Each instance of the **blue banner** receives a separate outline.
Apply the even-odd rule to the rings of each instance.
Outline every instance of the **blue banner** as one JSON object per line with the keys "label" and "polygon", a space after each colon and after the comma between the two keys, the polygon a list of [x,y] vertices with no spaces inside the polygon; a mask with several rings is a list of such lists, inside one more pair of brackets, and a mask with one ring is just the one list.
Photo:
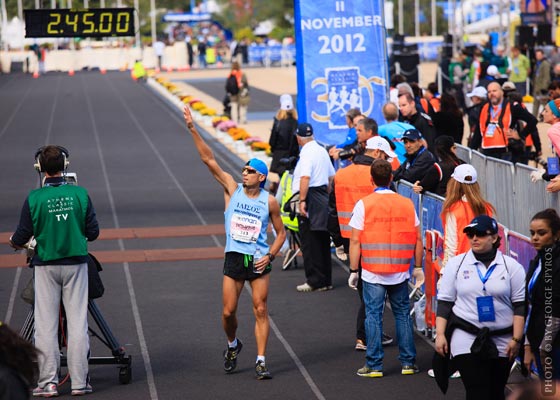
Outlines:
{"label": "blue banner", "polygon": [[388,98],[388,80],[386,37],[383,15],[383,0],[340,0],[325,2],[319,2],[312,0],[295,0],[296,59],[298,90],[298,113],[301,121],[313,124],[315,140],[325,144],[336,144],[344,141],[348,130],[345,115],[350,108],[359,108],[364,114],[373,118],[380,124],[385,123],[380,109]]}

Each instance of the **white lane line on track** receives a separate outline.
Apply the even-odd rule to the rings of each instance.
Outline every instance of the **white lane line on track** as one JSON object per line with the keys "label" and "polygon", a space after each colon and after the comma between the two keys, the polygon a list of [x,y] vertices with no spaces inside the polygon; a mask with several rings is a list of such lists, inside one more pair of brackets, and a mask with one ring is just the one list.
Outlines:
{"label": "white lane line on track", "polygon": [[46,137],[45,144],[46,145],[50,144],[50,139],[54,122],[56,108],[58,104],[59,94],[60,92],[61,76],[58,76],[57,85],[53,102],[50,115],[49,122],[47,126],[47,133]]}
{"label": "white lane line on track", "polygon": [[[144,363],[149,391],[151,400],[158,400],[158,395],[146,340],[144,335],[142,323],[128,263],[123,263],[123,268],[131,301],[132,310],[135,323],[141,351]],[[84,95],[87,105],[101,166],[114,223],[115,228],[120,228],[120,225],[113,196],[109,178],[101,145],[99,135],[91,102],[82,77],[81,82],[84,89]],[[125,246],[123,240],[119,238],[118,243],[120,250],[124,250]]]}
{"label": "white lane line on track", "polygon": [[3,128],[0,132],[0,138],[4,135],[10,125],[18,112],[25,102],[26,99],[31,91],[32,86],[30,83],[29,87],[25,93],[21,100],[5,123]]}
{"label": "white lane line on track", "polygon": [[[317,385],[289,343],[284,337],[272,318],[269,315],[269,320],[270,326],[275,335],[282,344],[285,349],[307,383],[317,399],[321,400],[325,400],[325,396],[321,392]],[[171,115],[173,119],[177,121],[181,127],[185,130],[184,121],[180,118],[169,108],[169,104],[162,101],[158,103],[161,108]],[[237,168],[231,163],[224,159],[223,160],[232,171],[236,171]],[[191,206],[200,217],[202,223],[206,226],[206,223],[200,214],[196,209],[194,205],[190,201]],[[252,292],[249,284],[246,281],[244,287],[252,297]],[[155,92],[156,96],[161,99],[155,90],[151,90],[151,92]],[[211,136],[206,133],[207,138]],[[198,125],[199,130],[202,128]],[[163,158],[161,162],[165,162]]]}
{"label": "white lane line on track", "polygon": [[[19,287],[19,281],[21,276],[21,272],[22,268],[18,267],[16,270],[16,275],[15,275],[9,300],[8,306],[4,320],[8,325],[10,324],[12,315],[13,315],[13,310],[18,287]],[[46,144],[50,143],[49,142],[52,130],[52,126],[54,121],[54,115],[58,99],[60,84],[60,76],[58,80],[52,107],[51,110],[50,120],[47,129],[47,133],[45,143]],[[10,119],[12,119],[15,117],[15,113],[19,110],[20,106],[18,106]],[[5,127],[0,137],[7,128],[9,124],[9,122]],[[24,100],[27,95],[29,93],[25,93]]]}
{"label": "white lane line on track", "polygon": [[8,326],[10,324],[12,315],[13,315],[13,310],[18,287],[22,269],[21,267],[17,267],[16,269],[16,273],[14,278],[14,282],[12,286],[12,290],[10,296],[8,305],[6,313],[4,320]]}

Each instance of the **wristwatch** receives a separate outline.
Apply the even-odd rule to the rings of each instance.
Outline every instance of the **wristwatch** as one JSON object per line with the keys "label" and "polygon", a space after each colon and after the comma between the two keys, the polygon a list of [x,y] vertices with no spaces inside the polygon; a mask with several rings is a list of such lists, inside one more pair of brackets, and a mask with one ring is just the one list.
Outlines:
{"label": "wristwatch", "polygon": [[273,262],[275,258],[275,256],[271,253],[270,252],[266,254],[269,258],[270,262]]}

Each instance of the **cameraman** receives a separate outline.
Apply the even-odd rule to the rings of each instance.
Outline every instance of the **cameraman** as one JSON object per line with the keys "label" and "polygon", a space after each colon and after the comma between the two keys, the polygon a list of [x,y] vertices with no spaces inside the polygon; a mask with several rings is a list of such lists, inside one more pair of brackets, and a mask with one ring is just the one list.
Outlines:
{"label": "cameraman", "polygon": [[100,233],[93,205],[86,190],[78,186],[66,184],[63,174],[67,165],[68,151],[60,146],[49,145],[42,148],[37,153],[38,170],[45,173],[44,186],[30,193],[23,206],[18,227],[10,240],[10,245],[16,249],[22,249],[34,235],[36,242],[35,254],[30,264],[34,268],[35,312],[35,344],[39,351],[39,373],[38,387],[33,390],[33,397],[51,397],[58,396],[57,386],[59,382],[60,354],[58,339],[60,305],[63,300],[68,326],[68,368],[72,382],[72,395],[81,395],[91,393],[92,389],[89,383],[88,364],[89,342],[87,316],[88,298],[87,241],[94,241]]}

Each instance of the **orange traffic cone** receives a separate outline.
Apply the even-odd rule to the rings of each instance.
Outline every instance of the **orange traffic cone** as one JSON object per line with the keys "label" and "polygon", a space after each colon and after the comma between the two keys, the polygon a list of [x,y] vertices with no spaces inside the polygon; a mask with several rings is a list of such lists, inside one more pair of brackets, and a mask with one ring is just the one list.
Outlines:
{"label": "orange traffic cone", "polygon": [[35,79],[39,77],[39,75],[38,71],[35,71],[33,74],[33,78],[35,78]]}
{"label": "orange traffic cone", "polygon": [[68,71],[68,75],[70,76],[74,76],[74,71],[75,70],[71,69]]}

